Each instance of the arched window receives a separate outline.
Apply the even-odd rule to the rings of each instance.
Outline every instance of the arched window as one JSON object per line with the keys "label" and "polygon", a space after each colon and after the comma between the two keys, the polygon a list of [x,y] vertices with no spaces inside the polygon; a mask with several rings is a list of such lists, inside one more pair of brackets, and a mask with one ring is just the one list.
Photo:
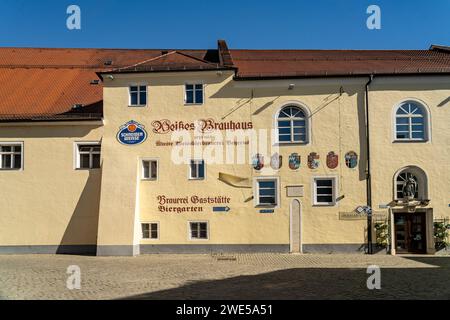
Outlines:
{"label": "arched window", "polygon": [[398,106],[395,115],[395,139],[402,141],[424,141],[428,139],[428,123],[426,110],[423,106],[416,102],[409,101],[403,103]]}
{"label": "arched window", "polygon": [[413,166],[409,166],[402,169],[397,172],[394,178],[394,187],[395,199],[399,200],[403,200],[408,192],[412,195],[414,200],[424,200],[428,198],[427,189],[428,191],[427,182],[427,178],[425,172],[421,169],[417,167]]}
{"label": "arched window", "polygon": [[278,136],[278,141],[281,143],[308,143],[308,121],[307,116],[303,109],[297,106],[293,105],[289,105],[282,108],[279,113],[277,118]]}

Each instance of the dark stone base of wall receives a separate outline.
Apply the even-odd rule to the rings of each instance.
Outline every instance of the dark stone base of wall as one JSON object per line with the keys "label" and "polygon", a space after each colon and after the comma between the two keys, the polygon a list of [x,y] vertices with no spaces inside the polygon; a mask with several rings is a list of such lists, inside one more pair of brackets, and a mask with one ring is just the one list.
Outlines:
{"label": "dark stone base of wall", "polygon": [[96,255],[96,245],[31,245],[29,246],[0,246],[0,254],[63,254],[86,255]]}
{"label": "dark stone base of wall", "polygon": [[[106,246],[86,245],[52,245],[8,246],[0,246],[0,254],[63,254],[86,255],[109,256],[131,256],[141,254],[156,254],[161,253],[174,254],[219,253],[289,253],[290,248],[289,244],[230,244],[226,245],[214,244],[186,244],[160,245],[142,244],[140,245],[110,245]],[[303,244],[303,253],[365,253],[365,244]]]}
{"label": "dark stone base of wall", "polygon": [[329,254],[334,253],[353,253],[360,254],[366,252],[366,244],[303,244],[303,253],[327,253]]}
{"label": "dark stone base of wall", "polygon": [[265,252],[272,253],[289,253],[289,245],[277,244],[251,244],[245,245],[237,244],[219,245],[214,244],[210,245],[206,244],[181,245],[149,245],[145,244],[140,246],[140,254],[167,253],[186,253],[188,254],[203,253],[261,253]]}
{"label": "dark stone base of wall", "polygon": [[97,256],[131,256],[138,255],[139,253],[139,245],[100,245],[102,246],[97,246]]}

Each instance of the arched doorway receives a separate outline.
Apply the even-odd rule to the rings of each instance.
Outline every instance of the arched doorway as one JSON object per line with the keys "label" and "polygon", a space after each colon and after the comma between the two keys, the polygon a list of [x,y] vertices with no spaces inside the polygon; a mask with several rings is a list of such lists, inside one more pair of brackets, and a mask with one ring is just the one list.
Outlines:
{"label": "arched doorway", "polygon": [[302,241],[301,236],[302,238],[301,229],[302,231],[301,222],[301,205],[299,200],[293,198],[290,205],[290,253],[302,253]]}

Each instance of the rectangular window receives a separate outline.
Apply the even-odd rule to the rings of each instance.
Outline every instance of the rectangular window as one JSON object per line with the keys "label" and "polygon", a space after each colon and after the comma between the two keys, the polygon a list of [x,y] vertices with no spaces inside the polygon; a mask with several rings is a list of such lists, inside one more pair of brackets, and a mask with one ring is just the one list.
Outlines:
{"label": "rectangular window", "polygon": [[190,238],[193,239],[208,239],[208,223],[206,222],[191,222],[189,223],[190,227]]}
{"label": "rectangular window", "polygon": [[204,160],[192,160],[190,161],[189,172],[189,178],[191,179],[195,179],[200,180],[205,178],[205,164]]}
{"label": "rectangular window", "polygon": [[132,106],[146,106],[147,104],[147,86],[145,85],[133,85],[129,87],[130,100],[128,105]]}
{"label": "rectangular window", "polygon": [[22,157],[23,147],[22,143],[10,143],[6,144],[0,144],[0,170],[18,170],[22,169]]}
{"label": "rectangular window", "polygon": [[77,143],[77,164],[76,169],[93,169],[100,168],[101,143]]}
{"label": "rectangular window", "polygon": [[142,228],[142,239],[158,239],[159,237],[159,224],[157,223],[143,223],[141,224]]}
{"label": "rectangular window", "polygon": [[186,84],[185,87],[185,103],[188,104],[203,104],[203,95],[204,97],[203,90],[203,84]]}
{"label": "rectangular window", "polygon": [[336,178],[314,178],[314,205],[320,205],[331,206],[335,205],[335,199],[336,197],[335,192],[335,188]]}
{"label": "rectangular window", "polygon": [[157,160],[143,160],[142,163],[142,179],[149,180],[155,180],[157,179],[158,171],[158,164]]}
{"label": "rectangular window", "polygon": [[278,185],[277,179],[261,179],[257,181],[257,199],[256,204],[259,206],[276,206],[278,203],[278,188],[277,183]]}

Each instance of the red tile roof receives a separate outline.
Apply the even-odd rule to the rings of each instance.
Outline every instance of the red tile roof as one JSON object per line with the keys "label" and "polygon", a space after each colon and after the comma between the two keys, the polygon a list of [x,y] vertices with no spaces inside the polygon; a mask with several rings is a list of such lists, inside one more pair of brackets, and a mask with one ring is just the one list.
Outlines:
{"label": "red tile roof", "polygon": [[104,72],[111,73],[150,72],[179,71],[187,71],[210,70],[224,69],[219,62],[214,63],[179,51],[170,51],[161,55],[126,67],[118,68]]}
{"label": "red tile roof", "polygon": [[[117,49],[51,49],[29,48],[0,48],[0,121],[82,119],[97,119],[102,117],[102,83],[92,84],[93,80],[98,79],[97,73],[107,72],[142,72],[228,69],[232,68],[236,70],[236,80],[296,77],[339,76],[349,76],[373,74],[450,74],[450,49],[444,46],[433,46],[428,50],[229,50],[225,41],[219,40],[217,50],[139,50]],[[83,105],[83,107],[73,109],[73,105]]]}
{"label": "red tile roof", "polygon": [[237,77],[241,79],[256,78],[310,77],[325,76],[348,76],[374,74],[401,74],[450,73],[450,53],[434,50],[230,50],[233,61],[238,70]]}
{"label": "red tile roof", "polygon": [[[93,49],[51,49],[29,48],[0,48],[0,121],[82,119],[98,119],[102,117],[102,83],[96,84],[90,84],[94,80],[99,79],[96,73],[114,68],[122,68],[161,56],[162,50]],[[201,62],[206,58],[218,62],[217,53],[206,50],[183,50],[181,54],[189,55],[189,60],[196,59]],[[82,108],[73,109],[73,105],[83,105]],[[104,63],[111,60],[110,65]]]}

